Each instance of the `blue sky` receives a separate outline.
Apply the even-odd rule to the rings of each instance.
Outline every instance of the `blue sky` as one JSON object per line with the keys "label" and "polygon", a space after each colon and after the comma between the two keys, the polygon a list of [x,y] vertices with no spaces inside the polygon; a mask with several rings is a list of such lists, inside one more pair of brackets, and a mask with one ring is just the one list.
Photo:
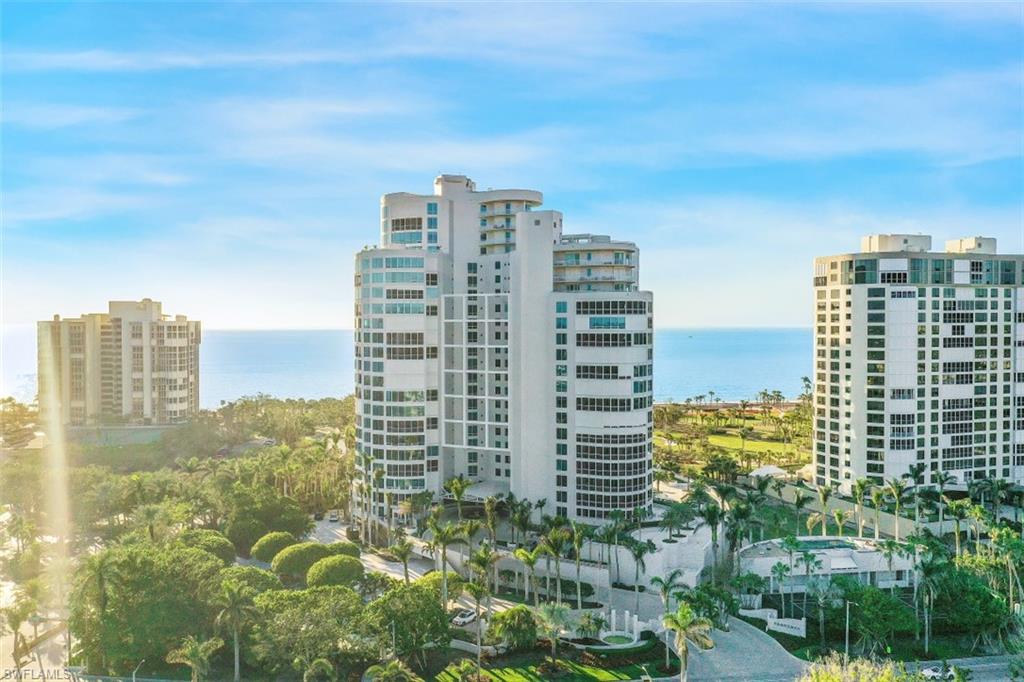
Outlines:
{"label": "blue sky", "polygon": [[717,4],[479,4],[89,3],[6,3],[3,24],[3,313],[5,325],[104,309],[107,299],[151,297],[214,328],[350,328],[352,252],[377,238],[378,195],[390,191],[428,192],[437,172],[467,173],[482,187],[532,187],[545,192],[546,206],[564,211],[567,231],[607,232],[637,241],[642,251],[642,285],[658,296],[658,326],[803,326],[809,324],[812,257],[855,250],[861,234],[883,231],[927,232],[937,239],[979,234],[998,237],[1002,251],[1024,251],[1024,3],[815,5]]}

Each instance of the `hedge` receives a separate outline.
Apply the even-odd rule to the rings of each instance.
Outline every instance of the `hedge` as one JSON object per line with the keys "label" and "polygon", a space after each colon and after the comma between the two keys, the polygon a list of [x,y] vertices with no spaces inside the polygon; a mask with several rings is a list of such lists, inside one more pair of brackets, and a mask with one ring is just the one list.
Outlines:
{"label": "hedge", "polygon": [[358,559],[361,554],[360,548],[354,543],[346,541],[338,541],[327,545],[331,555],[342,555],[352,557]]}
{"label": "hedge", "polygon": [[306,574],[306,582],[308,587],[331,586],[350,586],[356,582],[362,577],[364,569],[359,559],[344,555],[335,555],[321,559],[312,565]]}
{"label": "hedge", "polygon": [[240,583],[258,593],[274,590],[282,590],[283,586],[280,579],[273,573],[267,570],[251,566],[234,565],[220,570],[219,577],[222,583],[230,580]]}
{"label": "hedge", "polygon": [[233,564],[236,558],[236,550],[234,544],[224,535],[218,531],[207,529],[189,529],[180,533],[177,540],[186,546],[204,550],[219,558],[227,566]]}
{"label": "hedge", "polygon": [[284,531],[272,531],[262,536],[253,546],[251,552],[251,556],[260,561],[267,563],[271,563],[276,555],[285,548],[298,543],[297,539],[291,533]]}
{"label": "hedge", "polygon": [[285,583],[298,584],[303,583],[310,568],[318,561],[332,555],[327,545],[315,542],[303,542],[286,547],[275,555],[271,564],[271,568]]}

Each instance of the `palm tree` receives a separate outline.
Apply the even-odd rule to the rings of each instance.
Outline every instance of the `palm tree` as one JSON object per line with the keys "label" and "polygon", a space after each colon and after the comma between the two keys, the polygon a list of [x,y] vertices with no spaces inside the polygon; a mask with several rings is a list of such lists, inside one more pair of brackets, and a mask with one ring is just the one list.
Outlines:
{"label": "palm tree", "polygon": [[713,626],[710,620],[697,616],[690,605],[684,601],[678,604],[677,612],[664,615],[662,621],[665,628],[675,633],[675,647],[680,660],[680,682],[686,682],[688,674],[688,641],[692,640],[699,646],[703,648],[711,648],[714,644],[710,637],[710,633]]}
{"label": "palm tree", "polygon": [[485,583],[469,582],[464,586],[466,591],[473,597],[475,606],[475,620],[477,624],[477,671],[478,677],[482,672],[482,637],[483,627],[480,621],[480,609],[481,599],[485,596],[489,596],[489,591]]}
{"label": "palm tree", "polygon": [[[572,544],[572,540],[568,531],[564,528],[554,528],[542,538],[539,546],[543,548],[544,552],[553,558],[555,563],[556,577],[556,601],[562,603],[561,559],[568,551]],[[550,590],[548,590],[548,596],[550,599]]]}
{"label": "palm tree", "polygon": [[[878,545],[879,550],[887,562],[888,571],[891,575],[893,571],[893,561],[895,557],[901,554],[902,550],[902,545],[897,541],[888,537]],[[893,578],[890,587],[892,593],[895,594],[895,579]]]}
{"label": "palm tree", "polygon": [[921,490],[921,486],[924,481],[924,474],[927,470],[927,465],[923,463],[917,463],[910,466],[904,477],[913,482],[913,497],[915,508],[915,532],[920,530],[920,520],[921,500],[920,496]]}
{"label": "palm tree", "polygon": [[856,507],[856,511],[858,527],[858,538],[863,538],[864,516],[864,506],[865,500],[872,486],[870,479],[864,478],[860,478],[853,483],[851,491]]}
{"label": "palm tree", "polygon": [[[827,519],[828,513],[828,503],[834,492],[832,488],[828,486],[820,485],[817,488],[817,496],[821,508],[820,512],[823,517]],[[823,520],[822,527],[822,535],[824,538],[827,534],[827,522]]]}
{"label": "palm tree", "polygon": [[612,532],[613,556],[616,566],[616,578],[615,582],[621,583],[620,563],[619,559],[618,550],[619,539],[621,532],[626,528],[626,515],[621,509],[615,509],[608,514],[608,518],[611,522]]}
{"label": "palm tree", "polygon": [[568,606],[562,603],[547,602],[534,610],[538,626],[550,643],[552,664],[557,662],[557,650],[558,640],[561,633],[570,623],[570,615]]}
{"label": "palm tree", "polygon": [[939,471],[933,475],[933,482],[937,487],[939,494],[938,504],[939,514],[939,538],[944,537],[944,515],[946,499],[945,490],[947,486],[953,483],[957,480],[955,476],[949,473],[943,471]]}
{"label": "palm tree", "polygon": [[786,601],[785,599],[784,584],[791,571],[790,566],[780,561],[774,564],[771,568],[771,576],[777,581],[781,605],[781,611],[780,616],[785,617],[786,610],[785,607]]}
{"label": "palm tree", "polygon": [[538,606],[538,600],[536,580],[535,575],[536,565],[543,550],[538,547],[531,551],[524,548],[517,548],[514,552],[514,557],[522,563],[527,573],[524,580],[524,598],[529,598],[529,593],[533,593],[534,608]]}
{"label": "palm tree", "polygon": [[389,551],[401,562],[403,569],[404,580],[407,585],[410,583],[409,570],[409,561],[413,554],[413,545],[411,541],[407,539],[402,539],[394,544]]}
{"label": "palm tree", "polygon": [[748,533],[753,523],[752,507],[744,502],[736,505],[725,514],[726,528],[726,534],[731,549],[736,553],[733,562],[738,574],[739,564],[739,552],[742,541]]}
{"label": "palm tree", "polygon": [[811,582],[811,576],[814,571],[823,568],[823,563],[814,552],[807,550],[803,550],[797,562],[803,564],[805,573],[805,580],[803,596],[803,618],[807,616],[807,595],[809,586]]}
{"label": "palm tree", "polygon": [[646,542],[636,541],[630,543],[629,548],[630,553],[634,561],[635,572],[634,579],[635,605],[634,613],[639,613],[640,587],[640,581],[639,577],[641,570],[646,571],[645,557],[658,550],[652,540],[647,540]]}
{"label": "palm tree", "polygon": [[368,678],[374,682],[421,682],[422,678],[412,672],[403,662],[396,658],[380,663],[370,667],[365,671]]}
{"label": "palm tree", "polygon": [[577,609],[582,611],[581,563],[581,553],[583,544],[590,534],[590,528],[574,521],[570,523],[571,535],[571,542],[573,550],[576,575]]}
{"label": "palm tree", "polygon": [[[794,570],[794,557],[797,552],[800,551],[800,546],[799,542],[795,536],[789,535],[784,538],[780,544],[780,548],[788,554],[790,574],[792,574]],[[785,617],[785,613],[782,613],[783,617]]]}
{"label": "palm tree", "polygon": [[608,623],[597,613],[589,610],[581,615],[576,625],[576,632],[584,638],[597,638]]}
{"label": "palm tree", "polygon": [[252,590],[237,581],[228,581],[222,584],[222,591],[215,603],[218,608],[215,624],[231,632],[233,643],[234,681],[239,682],[240,678],[239,633],[257,612],[252,600]]}
{"label": "palm tree", "polygon": [[442,609],[447,611],[448,599],[447,566],[448,566],[447,553],[448,547],[455,544],[464,542],[461,529],[450,521],[442,525],[431,519],[431,526],[432,536],[429,546],[434,550],[440,550],[442,577]]}
{"label": "palm tree", "polygon": [[173,664],[182,664],[188,666],[191,671],[191,682],[197,682],[208,674],[210,665],[210,657],[225,644],[222,640],[216,637],[200,642],[196,637],[189,635],[183,642],[181,647],[168,653],[166,657],[167,662]]}
{"label": "palm tree", "polygon": [[962,522],[968,518],[968,511],[973,507],[971,500],[966,498],[957,500],[951,500],[945,497],[947,511],[954,521],[955,539],[955,557],[961,556],[961,534]]}
{"label": "palm tree", "polygon": [[895,526],[894,531],[895,540],[899,543],[900,537],[900,509],[905,497],[908,485],[907,480],[893,477],[886,482],[885,488],[888,495],[892,498],[894,505]]}
{"label": "palm tree", "polygon": [[308,661],[301,659],[293,662],[293,666],[297,664],[301,664],[303,682],[314,682],[315,680],[322,679],[332,681],[336,679],[334,667],[330,660],[321,657]]}
{"label": "palm tree", "polygon": [[[500,500],[498,496],[491,495],[484,499],[485,525],[489,535],[491,547],[497,548],[497,537],[496,537],[498,522],[498,507]],[[493,590],[497,592],[498,586],[498,574],[497,563],[495,563],[493,574]]]}
{"label": "palm tree", "polygon": [[829,580],[818,579],[813,581],[807,588],[815,602],[818,610],[819,627],[822,650],[826,645],[825,630],[827,610],[841,605],[843,594],[841,588]]}
{"label": "palm tree", "polygon": [[[462,533],[466,540],[467,548],[467,553],[472,552],[474,548],[474,543],[477,536],[483,527],[482,522],[476,519],[468,519],[460,522]],[[461,558],[461,549],[460,556]]]}
{"label": "palm tree", "polygon": [[[483,541],[469,559],[469,567],[471,575],[475,573],[482,584],[486,588],[490,573],[501,557],[498,553],[487,541]],[[487,616],[490,617],[492,604],[490,591],[488,589],[487,594]]]}
{"label": "palm tree", "polygon": [[[15,604],[1,610],[3,617],[3,625],[12,635],[12,658],[19,675],[23,665],[23,656],[25,636],[21,633],[21,629],[32,613],[33,607],[30,600],[20,599]],[[0,627],[1,633],[4,627]]]}
{"label": "palm tree", "polygon": [[719,528],[722,518],[722,510],[715,502],[709,502],[702,507],[699,513],[704,525],[708,526],[711,532],[713,553],[712,558],[712,582],[717,583],[717,565],[719,549],[718,539],[719,537]]}
{"label": "palm tree", "polygon": [[738,434],[741,441],[741,448],[740,459],[746,461],[745,441],[754,434],[754,430],[752,428],[744,426],[739,429]]}
{"label": "palm tree", "polygon": [[924,629],[925,639],[924,647],[926,655],[929,651],[929,645],[930,641],[932,608],[944,575],[949,567],[946,561],[930,557],[920,563],[919,567],[924,607],[924,615],[925,625]]}
{"label": "palm tree", "polygon": [[513,543],[517,541],[516,532],[520,533],[518,537],[520,543],[525,542],[527,534],[532,527],[531,514],[531,503],[527,500],[522,500],[515,503],[512,511],[510,515],[510,522],[513,532]]}
{"label": "palm tree", "polygon": [[852,515],[850,511],[837,508],[832,510],[832,516],[835,522],[839,536],[844,537],[844,526],[850,519]]}
{"label": "palm tree", "polygon": [[987,513],[984,507],[980,504],[970,505],[967,511],[967,517],[971,520],[975,538],[975,554],[981,554],[981,542],[980,538],[982,527],[987,523],[988,519]]}
{"label": "palm tree", "polygon": [[993,513],[993,517],[998,524],[1001,515],[1001,509],[1003,500],[1013,488],[1013,484],[1007,480],[999,478],[991,480],[989,487],[989,491],[992,495]]}
{"label": "palm tree", "polygon": [[827,525],[827,516],[821,512],[813,512],[808,517],[806,523],[808,534],[813,534],[815,528],[820,525],[822,526],[822,535],[825,535],[825,529]]}
{"label": "palm tree", "polygon": [[870,496],[874,512],[874,538],[876,541],[880,539],[880,519],[881,509],[884,503],[886,494],[884,488],[880,487],[874,487],[871,491]]}
{"label": "palm tree", "polygon": [[471,480],[460,477],[450,479],[444,484],[444,488],[452,497],[456,501],[458,519],[461,523],[462,519],[462,501],[467,490],[472,484]]}
{"label": "palm tree", "polygon": [[657,588],[662,601],[664,613],[668,614],[670,610],[670,603],[671,597],[676,591],[685,586],[681,579],[682,569],[673,569],[665,577],[656,576],[650,579],[651,586]]}
{"label": "palm tree", "polygon": [[794,535],[799,534],[799,526],[800,514],[803,508],[807,506],[813,498],[798,488],[794,494],[793,504],[795,509],[795,516]]}

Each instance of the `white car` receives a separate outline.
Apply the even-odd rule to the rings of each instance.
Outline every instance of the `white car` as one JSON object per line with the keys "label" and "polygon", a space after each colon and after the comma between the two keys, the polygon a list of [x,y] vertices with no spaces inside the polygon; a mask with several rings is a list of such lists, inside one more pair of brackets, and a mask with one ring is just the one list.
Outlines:
{"label": "white car", "polygon": [[928,680],[951,680],[955,678],[955,672],[953,668],[945,668],[937,666],[932,666],[921,670],[921,675]]}
{"label": "white car", "polygon": [[477,618],[473,610],[463,609],[457,613],[452,619],[452,623],[457,626],[463,626],[471,623]]}

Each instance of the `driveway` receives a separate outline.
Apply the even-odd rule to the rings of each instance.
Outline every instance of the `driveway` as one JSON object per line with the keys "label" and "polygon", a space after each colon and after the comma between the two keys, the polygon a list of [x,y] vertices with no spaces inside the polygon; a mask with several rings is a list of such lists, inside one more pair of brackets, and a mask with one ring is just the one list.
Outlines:
{"label": "driveway", "polygon": [[730,632],[716,630],[711,634],[716,647],[708,652],[691,649],[689,679],[694,680],[754,680],[761,682],[791,681],[798,678],[804,671],[807,664],[788,653],[778,642],[764,632],[737,618],[730,618]]}
{"label": "driveway", "polygon": [[[364,550],[360,558],[366,571],[375,571],[387,574],[397,579],[404,579],[402,563],[389,561],[374,553]],[[347,540],[345,533],[346,524],[342,522],[333,522],[325,519],[316,522],[310,539],[323,543],[330,543]],[[409,559],[409,576],[411,580],[419,578],[434,568],[434,562],[415,555]]]}

